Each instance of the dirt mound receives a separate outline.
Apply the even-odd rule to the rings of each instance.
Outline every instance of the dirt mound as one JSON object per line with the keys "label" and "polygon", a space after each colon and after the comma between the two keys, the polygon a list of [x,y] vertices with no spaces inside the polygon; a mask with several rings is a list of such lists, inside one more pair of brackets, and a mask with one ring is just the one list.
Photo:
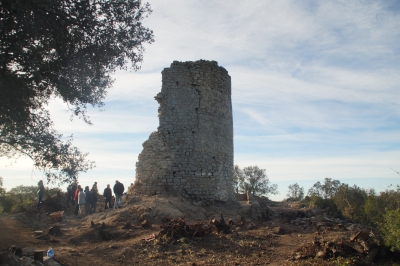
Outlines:
{"label": "dirt mound", "polygon": [[215,217],[219,217],[221,211],[227,219],[232,219],[236,217],[241,205],[230,203],[219,203],[211,205],[207,205],[203,203],[193,202],[181,197],[160,197],[154,196],[152,197],[142,197],[144,198],[134,197],[130,198],[123,205],[121,209],[117,209],[110,212],[102,212],[90,215],[83,218],[83,221],[92,221],[96,223],[117,224],[124,224],[128,222],[136,225],[140,225],[145,220],[149,221],[154,224],[160,224],[163,218],[167,217],[171,219],[185,215],[185,219],[189,222],[196,222],[210,219]]}
{"label": "dirt mound", "polygon": [[[100,265],[169,265],[173,264],[188,265],[335,265],[336,262],[345,262],[350,265],[372,261],[372,254],[382,259],[383,253],[379,245],[380,239],[373,237],[379,233],[367,228],[332,216],[322,210],[302,208],[281,203],[267,201],[257,202],[265,207],[267,215],[254,217],[252,213],[252,205],[245,201],[234,203],[217,203],[210,205],[203,202],[194,202],[188,199],[179,197],[154,197],[124,197],[124,205],[119,209],[109,209],[105,211],[100,206],[97,213],[82,217],[76,216],[70,211],[65,212],[62,222],[55,222],[43,213],[22,213],[0,217],[0,234],[3,250],[10,245],[46,250],[50,247],[54,249],[56,259],[63,265]],[[52,234],[51,228],[59,228],[56,234]],[[354,261],[353,257],[361,258]]]}

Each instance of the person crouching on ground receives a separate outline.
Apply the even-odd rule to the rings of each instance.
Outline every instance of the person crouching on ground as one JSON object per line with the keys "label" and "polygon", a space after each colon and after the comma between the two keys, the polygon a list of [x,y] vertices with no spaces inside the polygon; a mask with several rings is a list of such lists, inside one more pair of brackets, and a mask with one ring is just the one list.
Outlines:
{"label": "person crouching on ground", "polygon": [[80,188],[78,196],[79,213],[79,214],[84,215],[85,213],[86,194],[85,193],[82,188]]}
{"label": "person crouching on ground", "polygon": [[114,186],[113,191],[114,189],[115,198],[115,202],[114,207],[117,208],[121,208],[122,201],[122,197],[124,190],[124,185],[117,180],[116,179],[116,184]]}
{"label": "person crouching on ground", "polygon": [[107,184],[107,188],[104,189],[103,195],[105,199],[105,211],[107,208],[111,208],[112,205],[111,204],[112,192],[110,186],[110,184]]}

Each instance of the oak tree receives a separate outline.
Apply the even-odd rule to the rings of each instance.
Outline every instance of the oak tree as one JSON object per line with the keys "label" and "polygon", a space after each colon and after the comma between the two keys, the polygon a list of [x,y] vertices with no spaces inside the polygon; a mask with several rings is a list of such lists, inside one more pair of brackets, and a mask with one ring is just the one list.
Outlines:
{"label": "oak tree", "polygon": [[288,197],[287,200],[290,201],[299,201],[303,199],[304,197],[304,188],[302,187],[297,183],[296,183],[288,186],[288,191],[286,195]]}
{"label": "oak tree", "polygon": [[142,20],[151,13],[150,5],[139,0],[17,0],[1,0],[0,5],[0,156],[14,158],[23,155],[30,157],[37,168],[44,171],[49,181],[54,181],[58,183],[69,182],[77,178],[79,173],[94,167],[93,162],[88,161],[87,156],[72,145],[72,136],[65,138],[54,129],[50,114],[46,107],[53,98],[58,98],[68,105],[72,117],[76,116],[91,124],[86,112],[88,105],[100,108],[113,81],[111,74],[119,68],[127,69],[129,65],[132,70],[138,70],[143,59],[144,44],[153,42],[153,31],[142,25]]}
{"label": "oak tree", "polygon": [[244,192],[249,192],[250,194],[258,196],[272,194],[278,194],[277,185],[275,184],[271,184],[265,169],[261,169],[257,166],[249,166],[243,168],[242,173],[242,178],[240,184],[240,190]]}

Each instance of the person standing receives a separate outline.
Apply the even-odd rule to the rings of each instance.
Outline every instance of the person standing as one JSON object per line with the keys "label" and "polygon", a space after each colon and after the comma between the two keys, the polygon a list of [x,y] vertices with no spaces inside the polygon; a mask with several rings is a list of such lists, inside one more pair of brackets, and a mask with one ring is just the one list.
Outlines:
{"label": "person standing", "polygon": [[98,190],[97,183],[98,182],[94,182],[93,187],[91,187],[96,189],[96,192]]}
{"label": "person standing", "polygon": [[114,189],[115,198],[115,202],[114,207],[117,208],[121,208],[122,201],[122,197],[124,190],[124,185],[117,180],[116,179],[116,184],[114,186],[113,191]]}
{"label": "person standing", "polygon": [[90,213],[95,213],[96,211],[98,197],[97,186],[93,186],[90,192],[91,198],[91,202]]}
{"label": "person standing", "polygon": [[111,208],[111,204],[112,192],[110,186],[110,184],[107,184],[107,188],[104,189],[103,195],[105,199],[105,211],[107,208]]}
{"label": "person standing", "polygon": [[39,191],[38,189],[37,195],[38,193],[37,207],[38,211],[40,208],[40,204],[43,198],[44,194],[44,187],[43,182],[41,179],[38,183]]}
{"label": "person standing", "polygon": [[71,196],[73,196],[72,185],[70,185],[72,184],[68,185],[67,190],[67,205],[68,207],[73,197]]}
{"label": "person standing", "polygon": [[78,198],[79,214],[83,215],[84,213],[85,215],[85,207],[86,199],[86,195],[82,188],[81,187],[78,194]]}
{"label": "person standing", "polygon": [[77,187],[77,183],[73,183],[71,186],[71,188],[72,194],[70,200],[73,207],[75,203],[76,203],[74,199],[74,197]]}
{"label": "person standing", "polygon": [[78,185],[74,193],[74,201],[76,204],[74,212],[75,215],[78,215],[79,211],[79,207],[78,198],[81,187],[82,186]]}
{"label": "person standing", "polygon": [[89,186],[86,186],[85,189],[85,202],[86,200],[85,207],[85,213],[88,214],[90,213],[91,205],[91,193],[89,189]]}

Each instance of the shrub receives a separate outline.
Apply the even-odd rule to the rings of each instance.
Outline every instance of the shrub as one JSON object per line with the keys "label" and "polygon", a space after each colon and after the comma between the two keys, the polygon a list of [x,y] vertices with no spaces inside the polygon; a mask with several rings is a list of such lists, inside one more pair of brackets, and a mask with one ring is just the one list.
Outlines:
{"label": "shrub", "polygon": [[346,184],[342,184],[337,191],[333,198],[334,202],[337,207],[342,213],[345,216],[356,222],[365,223],[365,213],[363,207],[367,198],[367,192],[363,189],[354,185],[355,186],[350,186]]}
{"label": "shrub", "polygon": [[387,245],[391,250],[392,251],[400,251],[400,209],[396,209],[398,210],[387,210],[383,217],[383,224],[381,224],[381,230],[384,236],[385,245]]}
{"label": "shrub", "polygon": [[308,203],[309,206],[315,208],[315,207],[323,209],[326,209],[331,212],[335,212],[339,210],[338,209],[333,200],[334,199],[325,199],[320,196],[311,195],[313,196],[308,196],[305,198],[305,202]]}

